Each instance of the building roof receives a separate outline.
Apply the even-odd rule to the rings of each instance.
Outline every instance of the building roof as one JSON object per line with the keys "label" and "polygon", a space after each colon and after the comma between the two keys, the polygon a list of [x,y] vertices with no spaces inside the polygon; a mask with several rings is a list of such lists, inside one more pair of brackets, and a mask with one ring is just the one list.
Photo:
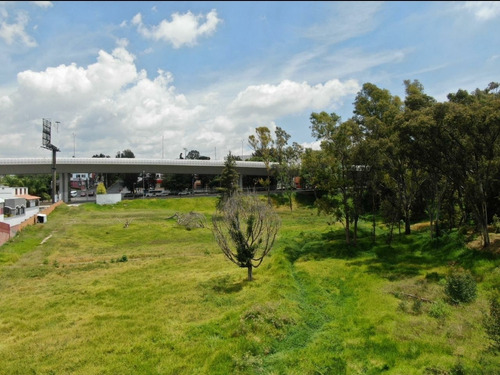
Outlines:
{"label": "building roof", "polygon": [[23,198],[29,200],[41,199],[40,197],[32,195],[27,194],[25,195],[16,195],[16,198]]}

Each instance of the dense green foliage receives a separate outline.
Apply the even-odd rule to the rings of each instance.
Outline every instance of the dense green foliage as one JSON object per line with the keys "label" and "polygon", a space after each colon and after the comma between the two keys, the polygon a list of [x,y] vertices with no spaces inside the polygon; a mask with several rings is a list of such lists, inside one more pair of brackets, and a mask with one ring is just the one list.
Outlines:
{"label": "dense green foliage", "polygon": [[477,289],[476,282],[473,277],[470,273],[459,270],[460,271],[455,271],[450,274],[447,279],[445,290],[446,293],[453,303],[468,303],[472,301],[476,298],[477,294]]}
{"label": "dense green foliage", "polygon": [[[210,228],[195,228],[189,231],[169,218],[176,213],[199,212],[210,218],[215,210],[216,198],[170,199],[125,201],[111,206],[82,205],[58,207],[48,218],[48,222],[27,228],[0,249],[0,374],[264,374],[448,374],[497,374],[500,358],[492,348],[495,326],[485,316],[497,316],[488,303],[500,288],[499,259],[486,252],[473,251],[463,246],[456,231],[431,240],[426,226],[409,235],[394,236],[392,244],[387,245],[388,227],[376,220],[377,241],[372,243],[371,222],[360,220],[357,246],[346,246],[344,230],[316,212],[304,198],[297,196],[293,213],[285,206],[277,208],[282,224],[275,246],[262,266],[254,272],[254,282],[247,282],[239,269],[226,260],[214,240]],[[466,305],[448,304],[445,292],[446,276],[455,266],[468,270],[477,282],[477,298]]]}
{"label": "dense green foliage", "polygon": [[[488,226],[500,211],[500,179],[500,93],[498,83],[492,83],[484,90],[478,89],[471,93],[462,90],[449,94],[447,102],[440,103],[424,93],[423,86],[417,81],[405,81],[406,95],[404,100],[370,83],[365,83],[354,101],[353,117],[344,121],[335,113],[311,113],[311,133],[321,144],[321,151],[306,150],[302,162],[302,179],[320,193],[318,207],[344,225],[347,243],[356,242],[358,220],[362,214],[370,213],[374,216],[380,212],[390,227],[390,233],[403,222],[406,235],[411,233],[411,223],[427,217],[431,225],[430,235],[437,238],[444,232],[460,227],[466,231],[472,229],[481,234],[483,246],[488,249],[490,242]],[[353,224],[353,238],[349,235]]]}
{"label": "dense green foliage", "polygon": [[[120,174],[119,177],[121,180],[124,186],[130,191],[135,193],[135,190],[137,183],[139,175],[138,173],[123,173],[125,174]],[[135,154],[129,149],[126,149],[122,151],[117,153],[115,157],[118,158],[135,158]]]}
{"label": "dense green foliage", "polygon": [[229,153],[225,160],[223,169],[221,174],[218,179],[219,186],[217,189],[219,196],[218,200],[217,207],[221,208],[226,200],[233,195],[242,188],[238,186],[239,176],[236,170],[236,160],[234,156]]}

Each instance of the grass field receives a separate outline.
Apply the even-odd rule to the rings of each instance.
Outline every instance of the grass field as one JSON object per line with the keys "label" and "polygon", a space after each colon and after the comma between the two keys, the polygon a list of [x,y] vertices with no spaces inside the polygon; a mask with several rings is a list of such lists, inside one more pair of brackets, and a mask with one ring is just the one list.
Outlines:
{"label": "grass field", "polygon": [[[357,248],[346,247],[341,229],[326,225],[326,218],[308,206],[297,206],[292,213],[285,207],[277,208],[283,222],[273,252],[254,273],[254,281],[246,282],[246,270],[238,268],[223,257],[212,236],[209,222],[215,206],[215,198],[124,201],[111,207],[88,204],[58,207],[49,217],[47,223],[29,227],[0,248],[0,374],[119,374],[500,374],[500,356],[489,348],[490,341],[482,322],[489,312],[489,298],[500,289],[500,259],[464,248],[451,236],[432,242],[425,230],[401,237],[390,247],[383,241],[384,229],[380,225],[378,241],[373,245],[368,234],[368,224]],[[444,287],[446,276],[453,268],[459,266],[469,270],[477,281],[479,297],[469,304],[453,305],[447,302]],[[207,218],[207,227],[188,230],[169,218],[174,212],[202,212]]]}

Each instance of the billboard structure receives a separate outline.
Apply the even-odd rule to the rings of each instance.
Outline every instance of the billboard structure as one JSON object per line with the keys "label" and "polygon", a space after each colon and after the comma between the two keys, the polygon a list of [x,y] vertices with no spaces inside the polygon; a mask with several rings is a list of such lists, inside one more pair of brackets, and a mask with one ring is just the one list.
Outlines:
{"label": "billboard structure", "polygon": [[51,121],[47,119],[43,119],[42,127],[42,147],[48,149],[58,151],[60,151],[56,146],[51,143],[51,127],[52,125]]}
{"label": "billboard structure", "polygon": [[50,120],[46,119],[42,119],[42,147],[47,149],[52,150],[52,202],[55,203],[56,201],[56,152],[60,151],[56,146],[51,143],[51,127],[52,125]]}

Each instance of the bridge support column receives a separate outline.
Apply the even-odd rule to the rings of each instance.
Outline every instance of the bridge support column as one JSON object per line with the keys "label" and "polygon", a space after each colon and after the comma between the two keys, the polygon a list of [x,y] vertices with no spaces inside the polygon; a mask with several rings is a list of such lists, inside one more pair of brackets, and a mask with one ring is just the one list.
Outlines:
{"label": "bridge support column", "polygon": [[61,173],[59,179],[59,196],[65,203],[69,202],[69,188],[70,174],[66,173]]}
{"label": "bridge support column", "polygon": [[242,192],[243,190],[243,176],[241,173],[239,176],[239,186],[241,190]]}

